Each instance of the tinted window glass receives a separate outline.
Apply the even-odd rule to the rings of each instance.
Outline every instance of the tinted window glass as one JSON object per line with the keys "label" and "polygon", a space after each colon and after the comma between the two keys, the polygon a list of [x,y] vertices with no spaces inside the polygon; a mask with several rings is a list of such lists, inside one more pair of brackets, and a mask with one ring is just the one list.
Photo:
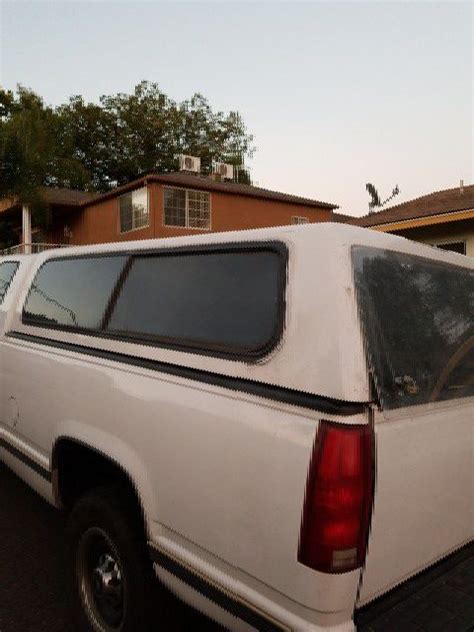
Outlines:
{"label": "tinted window glass", "polygon": [[127,232],[133,230],[133,211],[132,194],[125,194],[119,198],[120,220],[120,228],[121,232]]}
{"label": "tinted window glass", "polygon": [[374,371],[376,383],[383,406],[388,409],[409,405],[474,395],[474,271],[469,269],[406,254],[363,247],[353,247],[353,262],[358,300],[367,343],[369,361]]}
{"label": "tinted window glass", "polygon": [[79,258],[67,260],[52,260],[45,263],[38,272],[31,287],[24,307],[23,320],[32,324],[44,324],[91,329],[100,328],[114,288],[127,260],[127,256],[112,256],[108,257]]}
{"label": "tinted window glass", "polygon": [[269,250],[258,252],[203,253],[136,257],[133,261],[107,327],[109,331],[117,332],[165,343],[225,350],[234,349],[245,351],[257,350],[267,345],[278,332],[280,302],[282,298],[280,256],[275,252]]}
{"label": "tinted window glass", "polygon": [[435,248],[436,247],[440,249],[459,253],[465,255],[466,253],[466,242],[462,241],[460,242],[456,242],[441,244],[435,244]]}
{"label": "tinted window glass", "polygon": [[17,269],[19,264],[16,262],[5,262],[0,264],[0,304],[2,304],[5,297],[8,289]]}

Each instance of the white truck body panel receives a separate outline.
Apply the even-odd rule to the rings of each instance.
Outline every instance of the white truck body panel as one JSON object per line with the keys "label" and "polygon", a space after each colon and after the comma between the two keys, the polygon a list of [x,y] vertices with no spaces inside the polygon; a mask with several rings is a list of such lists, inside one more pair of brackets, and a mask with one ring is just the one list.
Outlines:
{"label": "white truck body panel", "polygon": [[[54,501],[51,481],[14,456],[16,450],[41,469],[51,472],[54,444],[64,436],[105,454],[119,464],[135,483],[144,511],[151,545],[223,591],[274,621],[279,629],[350,632],[354,605],[367,602],[474,537],[474,398],[459,399],[375,414],[377,456],[374,510],[365,569],[338,574],[316,572],[296,561],[308,468],[320,419],[347,424],[369,424],[369,412],[350,415],[330,414],[177,375],[172,375],[119,360],[124,356],[170,364],[343,401],[367,404],[371,399],[367,365],[353,282],[351,246],[359,244],[425,256],[432,259],[461,265],[461,257],[395,237],[349,226],[326,224],[176,238],[75,248],[24,258],[0,311],[0,438],[11,447],[0,446],[0,457],[50,502]],[[56,257],[180,247],[187,245],[264,241],[283,241],[289,253],[284,334],[276,349],[254,364],[221,358],[28,325],[22,322],[22,310],[31,283],[42,264]],[[235,631],[254,628],[208,599],[165,568],[155,566],[160,579],[185,600]],[[474,268],[474,262],[462,257],[462,266]],[[86,352],[100,347],[102,357]]]}

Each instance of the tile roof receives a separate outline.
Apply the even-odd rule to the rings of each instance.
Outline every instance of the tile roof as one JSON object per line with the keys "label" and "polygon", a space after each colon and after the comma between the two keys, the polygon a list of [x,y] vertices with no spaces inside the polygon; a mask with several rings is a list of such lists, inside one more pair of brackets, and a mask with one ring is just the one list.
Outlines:
{"label": "tile roof", "polygon": [[[73,189],[65,188],[47,187],[45,186],[40,189],[44,201],[51,205],[75,207],[80,207],[86,202],[88,202],[95,197],[97,197],[97,194]],[[9,211],[17,209],[20,205],[16,198],[2,198],[0,201],[0,212]]]}
{"label": "tile roof", "polygon": [[[339,207],[335,204],[324,202],[290,194],[283,193],[249,185],[230,182],[219,182],[207,176],[177,172],[166,174],[150,174],[120,187],[114,188],[107,192],[100,194],[65,188],[42,187],[42,191],[45,201],[52,205],[64,206],[83,207],[96,202],[115,197],[129,191],[140,187],[149,182],[155,182],[198,189],[241,195],[250,197],[294,204],[319,209],[333,210]],[[11,206],[5,206],[4,211],[17,205],[13,200]]]}
{"label": "tile roof", "polygon": [[355,220],[359,219],[357,217],[340,213],[333,212],[331,215],[330,219],[328,221],[336,223],[341,223],[354,224]]}
{"label": "tile roof", "polygon": [[336,204],[328,203],[290,194],[283,193],[249,185],[230,182],[221,182],[214,180],[208,176],[190,174],[179,172],[165,174],[150,174],[123,186],[114,189],[97,197],[90,201],[86,201],[84,205],[119,195],[127,191],[135,189],[147,182],[157,182],[163,184],[167,184],[211,191],[242,195],[255,198],[284,202],[317,208],[331,210],[338,208]]}
{"label": "tile roof", "polygon": [[455,188],[434,192],[409,201],[359,218],[355,218],[354,224],[361,226],[367,227],[398,222],[410,219],[419,218],[442,214],[474,208],[474,185],[464,185],[462,192],[459,186]]}
{"label": "tile roof", "polygon": [[44,200],[50,204],[56,205],[73,206],[80,206],[84,203],[89,201],[97,196],[97,194],[84,191],[66,188],[42,187],[42,193]]}

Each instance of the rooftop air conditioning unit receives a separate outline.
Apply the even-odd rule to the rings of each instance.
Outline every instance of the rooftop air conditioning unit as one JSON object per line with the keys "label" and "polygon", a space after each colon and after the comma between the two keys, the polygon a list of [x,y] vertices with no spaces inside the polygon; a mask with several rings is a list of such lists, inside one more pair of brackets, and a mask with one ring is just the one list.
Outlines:
{"label": "rooftop air conditioning unit", "polygon": [[233,165],[225,163],[219,162],[213,162],[213,173],[222,177],[223,178],[233,180],[234,174],[234,169]]}
{"label": "rooftop air conditioning unit", "polygon": [[179,155],[179,163],[180,171],[187,171],[199,173],[201,168],[201,159],[198,157],[186,155]]}

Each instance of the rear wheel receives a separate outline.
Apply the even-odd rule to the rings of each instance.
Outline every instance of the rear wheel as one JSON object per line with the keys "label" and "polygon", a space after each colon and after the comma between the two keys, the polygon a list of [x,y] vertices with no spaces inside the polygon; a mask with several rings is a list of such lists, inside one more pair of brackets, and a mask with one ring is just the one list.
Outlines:
{"label": "rear wheel", "polygon": [[111,632],[126,632],[143,631],[149,629],[153,584],[152,564],[147,554],[144,533],[135,505],[122,488],[101,488],[88,493],[80,499],[72,509],[68,524],[68,533],[70,560],[75,586],[75,608],[76,622],[80,631]]}

